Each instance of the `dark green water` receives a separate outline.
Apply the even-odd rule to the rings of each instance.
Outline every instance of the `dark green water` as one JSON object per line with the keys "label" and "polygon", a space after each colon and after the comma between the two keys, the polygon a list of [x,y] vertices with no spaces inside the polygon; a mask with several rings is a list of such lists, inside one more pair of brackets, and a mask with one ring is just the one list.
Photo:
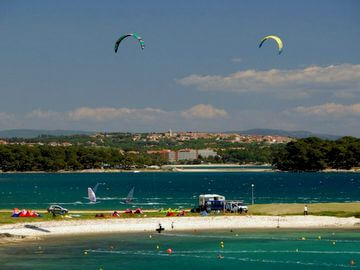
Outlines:
{"label": "dark green water", "polygon": [[[223,232],[195,232],[189,233],[155,234],[150,238],[148,234],[121,234],[53,239],[43,242],[28,243],[24,245],[0,246],[0,269],[18,270],[39,269],[78,269],[82,270],[97,269],[109,270],[122,269],[232,269],[340,269],[348,268],[359,269],[360,263],[360,233],[353,231],[279,231],[245,231]],[[169,255],[166,251],[170,247],[174,252]],[[351,260],[356,262],[355,266],[350,265]],[[219,244],[224,241],[224,248]],[[304,236],[306,240],[301,240]],[[83,254],[86,249],[87,254]],[[220,260],[219,255],[223,256]]]}
{"label": "dark green water", "polygon": [[[123,209],[129,207],[156,208],[167,207],[181,207],[188,208],[197,203],[198,194],[215,193],[223,195],[228,199],[241,199],[248,203],[251,203],[251,184],[255,184],[254,191],[255,203],[262,203],[297,202],[301,203],[320,202],[351,202],[360,200],[360,173],[262,173],[240,172],[225,173],[221,172],[197,173],[108,173],[90,174],[86,173],[72,174],[0,174],[0,209],[23,208],[37,209],[46,208],[49,204],[58,203],[70,209]],[[89,204],[87,198],[87,187],[92,187],[98,182],[106,182],[105,186],[99,186],[97,193],[99,203]],[[133,185],[135,187],[134,200],[129,206],[122,202]]]}

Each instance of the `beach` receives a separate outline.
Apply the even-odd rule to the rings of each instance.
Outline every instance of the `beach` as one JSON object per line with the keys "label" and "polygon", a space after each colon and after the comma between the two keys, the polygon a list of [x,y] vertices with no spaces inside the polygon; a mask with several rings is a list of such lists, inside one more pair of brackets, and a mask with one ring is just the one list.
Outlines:
{"label": "beach", "polygon": [[360,229],[360,220],[353,217],[344,218],[320,216],[260,216],[245,215],[241,216],[220,216],[198,217],[172,217],[150,218],[134,218],[130,219],[116,218],[109,218],[85,220],[75,220],[53,221],[10,224],[0,226],[0,235],[3,236],[1,242],[7,242],[12,239],[16,241],[35,238],[45,238],[51,236],[64,236],[109,233],[127,233],[142,232],[155,233],[160,224],[164,231],[162,232],[181,231],[220,230],[259,229],[273,229],[275,230],[280,228],[293,229]]}

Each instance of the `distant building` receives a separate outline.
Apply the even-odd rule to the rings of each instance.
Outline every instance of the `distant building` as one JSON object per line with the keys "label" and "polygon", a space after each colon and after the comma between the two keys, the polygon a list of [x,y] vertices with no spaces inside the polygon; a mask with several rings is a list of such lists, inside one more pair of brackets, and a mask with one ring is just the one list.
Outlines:
{"label": "distant building", "polygon": [[148,154],[152,154],[159,155],[165,159],[165,160],[169,160],[169,155],[171,151],[169,150],[151,150],[147,151]]}
{"label": "distant building", "polygon": [[184,150],[179,150],[178,153],[177,160],[175,161],[186,160],[193,160],[197,159],[198,155],[197,154],[197,150],[191,149],[182,149]]}
{"label": "distant building", "polygon": [[168,161],[171,162],[176,162],[178,159],[178,152],[176,151],[171,151],[170,150],[169,155]]}
{"label": "distant building", "polygon": [[64,142],[63,141],[62,146],[67,147],[68,147],[72,146],[72,144],[68,142]]}
{"label": "distant building", "polygon": [[8,142],[4,140],[0,140],[0,145],[6,145],[7,143]]}
{"label": "distant building", "polygon": [[164,150],[151,150],[146,152],[149,154],[157,154],[161,155],[164,159],[170,162],[175,162],[185,160],[194,160],[199,158],[199,156],[204,157],[202,158],[207,158],[211,156],[216,156],[217,154],[214,150],[210,149],[202,149],[198,150],[192,149],[183,149],[178,151]]}
{"label": "distant building", "polygon": [[217,152],[216,152],[212,149],[199,149],[201,150],[197,150],[197,157],[202,156],[200,157],[207,158],[211,156],[213,157],[217,156]]}

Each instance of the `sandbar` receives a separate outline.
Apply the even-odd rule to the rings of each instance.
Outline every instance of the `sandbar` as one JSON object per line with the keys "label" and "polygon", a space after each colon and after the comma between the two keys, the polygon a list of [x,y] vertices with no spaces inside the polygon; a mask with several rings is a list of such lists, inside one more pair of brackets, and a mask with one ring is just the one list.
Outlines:
{"label": "sandbar", "polygon": [[264,216],[243,215],[239,216],[218,216],[196,217],[165,217],[143,218],[105,218],[82,220],[67,220],[23,223],[0,225],[0,235],[8,235],[0,240],[0,244],[7,242],[13,238],[17,241],[27,239],[42,238],[50,236],[66,236],[86,234],[117,233],[125,233],[144,232],[155,233],[160,224],[164,231],[162,232],[182,231],[219,230],[242,229],[277,229],[281,228],[292,229],[360,229],[360,219],[353,217],[348,217],[310,216]]}

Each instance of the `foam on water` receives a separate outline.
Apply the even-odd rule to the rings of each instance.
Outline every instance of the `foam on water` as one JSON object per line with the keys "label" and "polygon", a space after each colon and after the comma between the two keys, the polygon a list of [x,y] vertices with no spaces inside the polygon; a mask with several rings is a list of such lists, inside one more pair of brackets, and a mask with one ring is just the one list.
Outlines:
{"label": "foam on water", "polygon": [[[182,251],[174,251],[170,254],[160,251],[156,252],[150,251],[128,251],[100,250],[93,250],[89,249],[84,251],[91,253],[98,253],[117,254],[135,256],[170,256],[175,257],[196,258],[205,259],[218,260],[218,257],[214,256],[193,255],[199,253],[214,253],[223,255],[224,254],[231,254],[237,252],[228,252],[228,253],[221,251],[222,252],[216,251],[212,252],[210,251],[204,252],[190,251],[186,252]],[[308,266],[322,266],[332,268],[336,267],[347,268],[354,268],[350,265],[341,264],[337,264],[322,262],[308,262],[299,260],[295,261],[289,260],[280,260],[262,259],[258,259],[243,257],[223,256],[221,260],[235,260],[244,262],[248,262],[268,264],[292,264]],[[319,252],[316,254],[337,254],[335,253],[325,253]],[[355,253],[341,253],[344,254],[359,254],[359,252]],[[279,252],[269,252],[272,253],[281,253]],[[250,253],[248,252],[240,252],[243,253]],[[251,252],[254,253],[260,253],[258,252]],[[311,253],[316,253],[315,251]]]}

